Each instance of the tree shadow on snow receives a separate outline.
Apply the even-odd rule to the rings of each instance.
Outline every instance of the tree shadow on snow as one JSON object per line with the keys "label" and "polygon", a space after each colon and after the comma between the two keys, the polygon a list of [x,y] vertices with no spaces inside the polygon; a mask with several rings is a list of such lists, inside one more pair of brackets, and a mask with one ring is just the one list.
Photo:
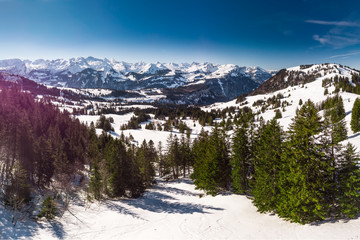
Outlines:
{"label": "tree shadow on snow", "polygon": [[39,223],[40,228],[45,229],[49,229],[54,237],[58,238],[59,239],[64,239],[66,232],[65,231],[62,223],[58,221],[54,220],[51,220],[47,222],[49,223],[51,227],[47,226],[42,225],[44,224]]}
{"label": "tree shadow on snow", "polygon": [[158,186],[154,186],[154,189],[156,189],[163,192],[173,193],[173,194],[189,196],[198,196],[201,194],[197,194],[195,193],[190,191],[177,188],[171,187],[167,187],[156,185]]}
{"label": "tree shadow on snow", "polygon": [[61,239],[65,238],[65,231],[63,227],[62,223],[54,220],[48,222],[51,225],[46,225],[42,222],[36,222],[35,219],[30,218],[27,216],[17,222],[16,226],[13,225],[12,220],[13,216],[13,212],[6,209],[0,206],[0,239],[30,239],[34,238],[37,233],[40,229],[46,229],[51,231],[56,238]]}
{"label": "tree shadow on snow", "polygon": [[180,214],[206,213],[210,213],[209,210],[215,210],[219,211],[224,209],[199,204],[187,203],[182,203],[177,201],[179,200],[167,195],[162,193],[154,192],[149,192],[141,197],[137,199],[128,199],[121,201],[130,206],[152,212],[159,213]]}
{"label": "tree shadow on snow", "polygon": [[31,220],[27,219],[23,221],[18,221],[15,227],[13,225],[12,220],[13,214],[12,212],[7,210],[2,207],[0,207],[0,239],[18,239],[22,238],[25,239],[29,239],[33,237],[36,233],[38,230],[38,225],[34,222]]}
{"label": "tree shadow on snow", "polygon": [[360,133],[357,133],[353,135],[348,137],[348,139],[354,138],[360,135]]}
{"label": "tree shadow on snow", "polygon": [[309,225],[314,226],[319,226],[323,224],[332,223],[336,223],[340,222],[347,223],[351,221],[358,220],[360,217],[360,212],[356,217],[351,219],[352,218],[333,218],[317,222],[310,223]]}
{"label": "tree shadow on snow", "polygon": [[[125,215],[129,215],[135,218],[142,219],[140,216],[135,213],[130,211],[130,210],[125,207],[118,204],[118,203],[122,203],[125,201],[123,200],[119,200],[118,202],[112,201],[105,201],[103,202],[105,206],[109,209],[113,211],[116,211],[120,213]],[[133,200],[136,201],[136,199]]]}

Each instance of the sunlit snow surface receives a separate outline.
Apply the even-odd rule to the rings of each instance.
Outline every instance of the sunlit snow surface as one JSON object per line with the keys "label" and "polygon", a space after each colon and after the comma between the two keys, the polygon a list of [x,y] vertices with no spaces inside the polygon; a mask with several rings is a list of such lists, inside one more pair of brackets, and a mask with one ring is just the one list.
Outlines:
{"label": "sunlit snow surface", "polygon": [[288,222],[279,218],[275,215],[258,213],[248,197],[226,193],[214,197],[208,196],[200,197],[201,191],[195,190],[192,182],[188,179],[181,179],[173,182],[166,182],[159,180],[157,185],[150,189],[141,197],[137,199],[125,199],[118,201],[108,201],[101,203],[92,203],[80,201],[72,205],[62,218],[51,222],[43,222],[39,224],[30,221],[18,223],[17,228],[12,228],[11,216],[0,206],[0,239],[85,239],[177,239],[265,239],[358,239],[360,235],[360,219],[346,221],[324,222],[313,225],[302,225]]}

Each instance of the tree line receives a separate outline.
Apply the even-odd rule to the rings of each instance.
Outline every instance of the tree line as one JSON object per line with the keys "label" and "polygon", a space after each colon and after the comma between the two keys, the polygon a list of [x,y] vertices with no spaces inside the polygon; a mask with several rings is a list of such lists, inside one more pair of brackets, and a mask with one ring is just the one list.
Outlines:
{"label": "tree line", "polygon": [[[275,118],[267,122],[261,122],[255,129],[253,113],[241,113],[236,123],[231,144],[225,130],[215,127],[210,134],[202,133],[195,142],[192,149],[194,158],[194,171],[191,176],[197,188],[202,189],[213,195],[225,190],[232,190],[236,193],[249,195],[260,212],[276,212],[280,217],[301,223],[305,223],[338,217],[355,218],[360,211],[360,172],[357,165],[359,158],[354,146],[349,143],[345,146],[339,143],[347,138],[347,133],[344,120],[345,112],[341,97],[336,97],[321,106],[325,109],[324,118],[320,117],[318,108],[310,100],[306,102],[297,110],[296,115],[289,127],[288,131],[284,132]],[[355,117],[360,110],[360,100],[357,98],[353,111],[352,129],[358,131],[353,125],[359,126],[359,117]]]}

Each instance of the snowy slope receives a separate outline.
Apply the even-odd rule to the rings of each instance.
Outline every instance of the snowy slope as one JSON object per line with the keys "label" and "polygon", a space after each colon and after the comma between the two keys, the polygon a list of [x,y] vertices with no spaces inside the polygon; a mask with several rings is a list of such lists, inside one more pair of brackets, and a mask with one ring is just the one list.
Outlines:
{"label": "snowy slope", "polygon": [[[358,74],[358,71],[336,64],[316,64],[307,68],[298,66],[287,69],[290,72],[301,72],[307,74],[317,74],[318,77],[313,82],[287,87],[287,88],[266,94],[260,94],[246,97],[245,104],[240,105],[234,100],[224,103],[219,103],[203,108],[203,110],[208,111],[212,109],[222,109],[233,106],[242,107],[250,107],[255,113],[259,112],[258,117],[263,117],[266,122],[275,116],[275,109],[270,106],[266,110],[265,112],[261,112],[261,106],[253,106],[255,102],[262,100],[266,101],[268,99],[280,94],[284,96],[280,103],[287,102],[291,105],[289,106],[277,108],[282,112],[282,118],[278,120],[281,126],[286,130],[287,130],[298,108],[300,108],[299,103],[300,98],[304,102],[309,99],[315,103],[319,103],[323,101],[328,97],[331,97],[337,95],[332,92],[336,89],[332,86],[328,87],[329,95],[324,95],[325,87],[322,86],[323,79],[337,77],[347,77],[351,80],[351,74]],[[341,92],[338,94],[342,97],[346,114],[345,120],[348,131],[348,141],[352,143],[360,150],[360,135],[353,133],[350,128],[351,113],[354,102],[356,98],[360,97],[359,95],[346,92]],[[286,82],[286,77],[282,81]]]}
{"label": "snowy slope", "polygon": [[56,221],[36,223],[28,221],[19,223],[15,229],[11,224],[11,215],[0,206],[0,233],[1,239],[42,239],[46,240],[55,239],[177,239],[272,239],[358,239],[360,235],[360,219],[345,221],[341,220],[336,222],[324,222],[314,225],[302,225],[282,220],[275,215],[258,213],[256,208],[247,197],[233,194],[225,194],[214,197],[210,196],[199,197],[204,193],[194,189],[194,184],[187,178],[175,181],[165,182],[158,179],[158,185],[151,189],[147,190],[143,196],[137,199],[125,199],[118,201],[109,201],[102,203],[91,203],[84,201],[79,201],[71,205],[68,212],[60,219]]}

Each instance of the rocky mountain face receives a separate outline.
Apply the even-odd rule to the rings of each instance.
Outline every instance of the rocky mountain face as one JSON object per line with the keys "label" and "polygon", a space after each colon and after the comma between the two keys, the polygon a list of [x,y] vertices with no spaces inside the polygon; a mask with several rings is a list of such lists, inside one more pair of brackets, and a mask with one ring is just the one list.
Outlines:
{"label": "rocky mountain face", "polygon": [[250,92],[275,73],[274,71],[268,71],[258,67],[241,67],[231,64],[221,65],[209,63],[194,63],[190,64],[186,63],[179,64],[171,63],[166,64],[160,63],[136,63],[132,64],[115,60],[99,59],[91,57],[85,58],[80,57],[67,60],[58,59],[56,60],[46,60],[40,59],[34,61],[14,59],[0,61],[0,71],[26,77],[37,82],[52,86],[58,86],[76,88],[102,88],[116,90],[120,90],[161,89],[166,96],[165,102],[174,103],[207,104],[218,101],[227,101],[241,94]]}

